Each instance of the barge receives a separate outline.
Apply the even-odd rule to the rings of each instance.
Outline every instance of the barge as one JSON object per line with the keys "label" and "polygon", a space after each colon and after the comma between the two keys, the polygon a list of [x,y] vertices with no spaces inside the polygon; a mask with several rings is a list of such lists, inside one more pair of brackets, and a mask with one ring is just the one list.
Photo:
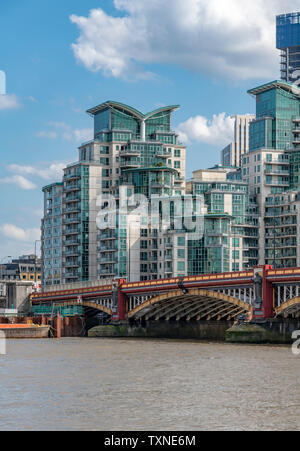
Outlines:
{"label": "barge", "polygon": [[36,339],[49,338],[50,326],[41,325],[43,326],[31,324],[0,324],[0,332],[4,333],[6,339]]}

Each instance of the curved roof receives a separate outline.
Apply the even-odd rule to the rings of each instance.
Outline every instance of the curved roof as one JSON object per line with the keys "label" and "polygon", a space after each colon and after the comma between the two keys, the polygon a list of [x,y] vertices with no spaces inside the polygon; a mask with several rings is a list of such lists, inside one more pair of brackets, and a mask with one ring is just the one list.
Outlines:
{"label": "curved roof", "polygon": [[169,106],[162,107],[153,111],[149,113],[143,114],[143,113],[128,105],[113,101],[108,101],[88,110],[87,109],[87,113],[94,116],[101,111],[110,108],[116,108],[120,109],[129,113],[140,120],[146,120],[159,113],[169,111],[171,112],[176,110],[181,106],[177,105]]}
{"label": "curved roof", "polygon": [[299,97],[300,97],[300,89],[296,86],[290,83],[280,80],[277,80],[273,81],[263,85],[250,90],[247,92],[251,95],[257,95],[261,94],[261,93],[275,88],[279,89],[283,89]]}

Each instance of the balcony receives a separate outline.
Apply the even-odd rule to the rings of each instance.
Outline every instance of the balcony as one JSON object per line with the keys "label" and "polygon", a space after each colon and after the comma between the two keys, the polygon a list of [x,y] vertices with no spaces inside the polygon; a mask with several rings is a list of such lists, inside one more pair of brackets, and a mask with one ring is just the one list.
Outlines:
{"label": "balcony", "polygon": [[97,259],[97,261],[100,265],[103,264],[114,264],[118,263],[118,258],[113,256],[109,256],[111,257],[101,257]]}
{"label": "balcony", "polygon": [[113,252],[118,251],[118,247],[117,245],[115,246],[97,246],[98,253],[99,252]]}
{"label": "balcony", "polygon": [[100,278],[102,276],[109,276],[113,277],[115,276],[115,272],[112,268],[111,270],[105,269],[99,269],[99,274]]}
{"label": "balcony", "polygon": [[81,188],[77,185],[69,185],[64,188],[64,193],[67,193],[76,191],[80,191]]}
{"label": "balcony", "polygon": [[120,151],[120,156],[123,157],[131,157],[136,156],[136,157],[140,156],[141,152],[140,150],[124,149]]}
{"label": "balcony", "polygon": [[181,184],[186,180],[182,177],[178,178],[175,178],[174,181],[175,184]]}
{"label": "balcony", "polygon": [[73,217],[75,218],[68,218],[63,220],[63,224],[67,225],[70,224],[78,224],[82,221],[77,217]]}
{"label": "balcony", "polygon": [[78,245],[80,244],[80,240],[78,238],[74,238],[72,239],[64,240],[63,243],[63,245],[68,246],[74,245]]}
{"label": "balcony", "polygon": [[81,209],[77,206],[70,206],[72,207],[67,207],[63,209],[63,213],[70,213],[68,214],[75,213],[80,213],[81,211]]}
{"label": "balcony", "polygon": [[[273,169],[271,170],[267,170],[266,168],[265,173],[267,175],[276,175],[285,176],[289,176],[290,174],[289,170],[281,171]],[[300,144],[300,141],[299,142]]]}
{"label": "balcony", "polygon": [[289,187],[290,185],[289,181],[275,181],[267,182],[266,180],[266,186],[276,186]]}
{"label": "balcony", "polygon": [[75,180],[77,180],[81,178],[81,175],[77,174],[71,174],[67,175],[64,175],[64,181]]}
{"label": "balcony", "polygon": [[139,162],[136,160],[133,160],[129,161],[121,161],[120,163],[120,167],[124,169],[125,168],[133,169],[141,167],[140,166],[140,162]]}
{"label": "balcony", "polygon": [[79,278],[79,274],[77,274],[70,272],[65,272],[67,273],[63,274],[63,277],[66,279],[77,279]]}
{"label": "balcony", "polygon": [[63,267],[66,268],[79,268],[79,266],[80,266],[78,262],[63,262]]}
{"label": "balcony", "polygon": [[77,250],[73,250],[71,251],[67,251],[63,253],[63,256],[66,257],[76,257],[80,255],[80,252]]}
{"label": "balcony", "polygon": [[117,230],[114,232],[112,231],[108,233],[107,232],[99,233],[97,237],[99,239],[97,240],[103,241],[110,240],[114,240],[118,238],[118,232]]}
{"label": "balcony", "polygon": [[167,261],[173,261],[173,256],[170,254],[166,255],[165,254],[164,260]]}
{"label": "balcony", "polygon": [[75,196],[66,197],[63,201],[64,203],[68,203],[81,201],[81,197],[77,195]]}
{"label": "balcony", "polygon": [[269,162],[265,162],[268,164],[277,165],[289,165],[290,163],[289,159],[287,160],[283,160],[277,159],[279,160],[273,160]]}
{"label": "balcony", "polygon": [[167,159],[171,157],[172,157],[172,156],[171,152],[166,152],[168,151],[159,150],[161,151],[157,151],[156,156],[157,157],[161,158],[165,158]]}
{"label": "balcony", "polygon": [[69,229],[64,231],[64,235],[66,236],[77,235],[81,233],[81,232],[79,228],[75,229]]}

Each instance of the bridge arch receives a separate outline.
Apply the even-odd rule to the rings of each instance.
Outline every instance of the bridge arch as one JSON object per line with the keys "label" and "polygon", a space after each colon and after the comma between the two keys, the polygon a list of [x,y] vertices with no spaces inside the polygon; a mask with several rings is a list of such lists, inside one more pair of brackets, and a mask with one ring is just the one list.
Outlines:
{"label": "bridge arch", "polygon": [[168,320],[175,319],[179,321],[185,318],[186,321],[197,320],[231,320],[242,314],[252,317],[253,311],[252,306],[240,300],[219,292],[199,289],[191,289],[185,294],[179,289],[162,294],[146,301],[128,312],[128,319],[137,319],[154,320],[158,321],[162,319]]}
{"label": "bridge arch", "polygon": [[287,317],[291,315],[298,317],[300,317],[300,297],[295,297],[281,304],[276,310],[276,316],[282,316]]}

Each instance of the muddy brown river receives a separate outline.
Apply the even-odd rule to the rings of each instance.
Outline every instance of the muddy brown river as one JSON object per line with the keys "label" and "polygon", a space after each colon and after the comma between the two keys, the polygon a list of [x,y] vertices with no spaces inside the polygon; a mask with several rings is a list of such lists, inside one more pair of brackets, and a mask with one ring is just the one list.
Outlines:
{"label": "muddy brown river", "polygon": [[290,347],[260,346],[245,346],[195,342],[191,341],[100,339],[77,338],[79,339],[8,341],[6,356],[0,356],[0,430],[52,430],[165,431],[238,430],[300,430],[300,358],[293,355]]}

